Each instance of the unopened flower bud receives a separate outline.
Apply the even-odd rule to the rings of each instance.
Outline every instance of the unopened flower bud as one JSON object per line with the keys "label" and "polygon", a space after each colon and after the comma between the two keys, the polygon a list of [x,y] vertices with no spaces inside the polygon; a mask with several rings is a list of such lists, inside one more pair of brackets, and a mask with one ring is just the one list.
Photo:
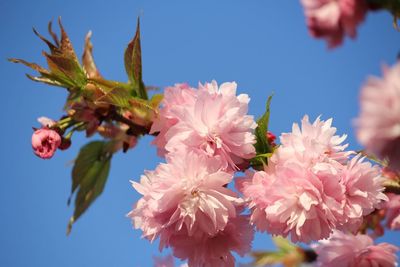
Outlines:
{"label": "unopened flower bud", "polygon": [[273,146],[276,146],[275,142],[276,138],[276,137],[272,132],[268,131],[266,135],[267,139],[269,144]]}
{"label": "unopened flower bud", "polygon": [[34,151],[35,154],[39,157],[43,159],[48,159],[52,157],[59,146],[60,146],[61,142],[61,138],[59,134],[55,131],[47,128],[43,128],[35,131],[32,136],[32,147]]}

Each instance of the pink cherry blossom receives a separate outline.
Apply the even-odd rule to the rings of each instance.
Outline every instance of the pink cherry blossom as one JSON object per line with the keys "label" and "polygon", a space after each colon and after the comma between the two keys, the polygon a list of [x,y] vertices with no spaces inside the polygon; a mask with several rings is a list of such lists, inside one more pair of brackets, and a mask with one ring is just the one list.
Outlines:
{"label": "pink cherry blossom", "polygon": [[241,199],[232,191],[225,187],[233,178],[233,174],[220,170],[221,163],[214,159],[191,152],[183,156],[176,155],[172,157],[167,157],[167,163],[160,164],[155,171],[148,171],[142,177],[140,183],[132,182],[134,188],[143,196],[128,215],[132,219],[134,227],[143,231],[143,236],[152,241],[160,235],[160,247],[168,245],[170,236],[185,228],[190,236],[198,232],[213,235],[224,229],[228,222],[228,219],[236,217],[236,206],[242,203]]}
{"label": "pink cherry blossom", "polygon": [[164,92],[164,97],[161,103],[162,107],[157,118],[156,118],[153,123],[149,134],[158,133],[158,134],[152,143],[157,146],[158,150],[158,154],[161,156],[165,156],[166,153],[165,146],[167,142],[165,135],[169,129],[179,121],[175,114],[176,110],[182,109],[185,105],[190,107],[194,106],[195,100],[195,95],[196,91],[187,84],[177,84],[172,87],[167,87]]}
{"label": "pink cherry blossom", "polygon": [[330,233],[336,228],[355,231],[362,222],[362,217],[372,212],[386,198],[383,191],[379,169],[366,162],[359,156],[350,157],[354,152],[345,150],[347,145],[342,143],[347,136],[335,136],[336,129],[331,126],[332,120],[322,121],[318,118],[314,123],[310,123],[306,115],[302,121],[302,128],[295,123],[291,133],[283,133],[280,138],[281,144],[272,155],[264,171],[254,172],[248,171],[245,178],[238,179],[236,186],[249,202],[249,207],[252,211],[251,220],[259,230],[278,235],[289,236],[295,242],[309,242],[329,237]]}
{"label": "pink cherry blossom", "polygon": [[[335,135],[336,131],[336,127],[332,127],[332,119],[328,119],[327,121],[321,121],[319,117],[311,124],[307,115],[305,115],[301,122],[301,129],[297,123],[293,124],[291,133],[282,133],[280,137],[281,145],[271,159],[273,164],[278,165],[295,159],[309,166],[313,165],[315,163],[342,163],[347,161],[350,155],[355,152],[349,151],[345,151],[349,144],[342,144],[347,137],[347,135]],[[317,164],[316,167],[324,167]]]}
{"label": "pink cherry blossom", "polygon": [[55,131],[47,128],[43,128],[35,131],[32,136],[32,147],[34,151],[35,154],[39,157],[43,159],[48,159],[52,157],[59,146],[60,146],[61,142],[61,138],[59,134]]}
{"label": "pink cherry blossom", "polygon": [[341,174],[342,180],[346,188],[346,202],[344,210],[346,221],[341,228],[349,231],[356,232],[361,224],[364,216],[368,215],[376,209],[381,207],[381,202],[389,200],[383,192],[384,188],[382,184],[384,178],[381,175],[380,169],[376,166],[372,166],[370,162],[363,162],[363,158],[358,155],[351,159],[351,160],[346,166]]}
{"label": "pink cherry blossom", "polygon": [[372,238],[366,235],[357,235],[347,234],[336,230],[332,235],[329,240],[322,240],[316,245],[315,249],[318,255],[316,266],[319,267],[336,267],[340,266],[343,267],[373,267],[377,266],[388,267],[397,266],[396,261],[397,260],[396,251],[398,251],[398,247],[387,243],[374,244]]}
{"label": "pink cherry blossom", "polygon": [[239,192],[243,194],[245,198],[249,200],[248,207],[252,210],[251,217],[251,222],[256,225],[257,229],[261,231],[266,231],[269,224],[267,220],[265,210],[271,202],[271,200],[269,197],[269,192],[272,185],[274,181],[274,177],[268,174],[264,171],[258,171],[256,172],[248,170],[245,173],[246,177],[242,178],[236,178],[235,185]]}
{"label": "pink cherry blossom", "polygon": [[389,200],[390,201],[386,202],[384,207],[386,212],[386,223],[387,227],[393,230],[400,230],[400,195],[395,195],[397,194],[390,193],[389,195],[388,193]]}
{"label": "pink cherry blossom", "polygon": [[311,35],[316,38],[322,38],[326,40],[330,48],[336,47],[343,42],[343,38],[347,35],[352,38],[355,38],[357,26],[364,20],[367,10],[367,4],[365,0],[301,0],[304,7],[304,11],[306,18],[308,28]]}
{"label": "pink cherry blossom", "polygon": [[230,218],[225,228],[212,236],[201,233],[196,233],[190,239],[184,231],[172,237],[170,241],[174,255],[177,257],[188,261],[188,266],[199,267],[235,267],[235,260],[231,252],[233,251],[243,257],[251,248],[251,243],[253,239],[254,231],[249,222],[249,217],[246,215],[241,215],[234,218]]}
{"label": "pink cherry blossom", "polygon": [[398,171],[400,170],[400,118],[398,114],[400,114],[400,63],[398,63],[391,68],[385,67],[383,71],[383,78],[369,78],[361,91],[360,102],[360,113],[355,123],[357,130],[357,137],[360,143],[366,148],[367,152],[375,155],[383,160],[389,160],[389,167]]}
{"label": "pink cherry blossom", "polygon": [[247,115],[249,99],[248,95],[242,94],[236,97],[236,83],[225,83],[218,87],[217,83],[214,81],[204,85],[200,85],[198,90],[189,90],[185,93],[185,97],[182,96],[183,92],[181,88],[177,87],[172,87],[168,93],[170,96],[164,103],[166,110],[163,116],[163,109],[161,109],[159,121],[166,118],[165,122],[156,121],[156,123],[152,130],[153,132],[158,131],[160,136],[155,141],[155,143],[161,151],[165,148],[168,153],[187,153],[191,151],[205,155],[211,158],[217,158],[221,160],[223,168],[235,169],[246,160],[252,158],[255,154],[255,149],[253,145],[256,141],[253,132],[256,126],[252,116]]}
{"label": "pink cherry blossom", "polygon": [[254,183],[263,184],[258,193],[254,185],[246,187],[244,181],[242,185],[246,188],[243,191],[245,197],[254,201],[249,207],[253,207],[252,220],[260,231],[265,230],[272,234],[286,236],[290,235],[293,242],[299,241],[308,243],[312,241],[328,237],[333,229],[343,220],[343,211],[342,204],[344,197],[342,185],[339,182],[339,178],[329,174],[321,175],[317,175],[300,164],[293,162],[283,167],[278,168],[271,174],[265,172],[257,173],[253,176],[253,180],[263,179]]}

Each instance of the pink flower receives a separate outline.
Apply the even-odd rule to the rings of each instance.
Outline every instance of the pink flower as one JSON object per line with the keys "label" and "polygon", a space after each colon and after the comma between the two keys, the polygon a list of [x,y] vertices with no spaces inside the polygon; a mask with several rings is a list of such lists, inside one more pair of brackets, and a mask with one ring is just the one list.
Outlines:
{"label": "pink flower", "polygon": [[[332,119],[328,119],[327,121],[321,121],[319,117],[311,124],[307,115],[305,115],[301,122],[301,129],[297,123],[293,124],[291,133],[283,133],[280,137],[281,145],[271,159],[274,165],[283,163],[295,159],[305,164],[310,166],[316,163],[328,163],[332,162],[336,164],[336,162],[342,163],[347,162],[350,155],[354,153],[353,151],[345,151],[349,144],[342,144],[347,137],[346,135],[339,136],[335,135],[336,131],[336,128],[332,127]],[[316,165],[316,167],[324,167],[322,166]]]}
{"label": "pink flower", "polygon": [[358,118],[356,119],[357,137],[360,143],[365,146],[367,152],[375,155],[383,160],[389,160],[389,168],[398,171],[400,170],[400,118],[398,114],[400,114],[400,63],[397,64],[391,68],[384,67],[383,72],[383,78],[370,78],[361,90],[360,103],[360,113]]}
{"label": "pink flower", "polygon": [[250,251],[254,233],[254,229],[250,226],[248,216],[244,215],[241,215],[235,218],[231,218],[223,230],[211,236],[200,233],[196,233],[193,237],[189,238],[185,232],[179,233],[171,238],[170,242],[175,256],[182,259],[188,259],[188,266],[199,267],[235,267],[235,260],[231,252],[232,250],[242,256],[243,256]]}
{"label": "pink flower", "polygon": [[[308,243],[312,241],[328,237],[333,229],[343,220],[343,213],[342,202],[344,198],[343,187],[339,182],[339,178],[329,174],[323,175],[317,175],[300,164],[293,162],[284,167],[277,168],[274,173],[270,174],[266,172],[261,173],[263,187],[259,187],[261,192],[257,192],[254,187],[247,187],[243,192],[246,198],[253,200],[253,206],[252,220],[260,231],[265,230],[272,234],[286,236],[290,235],[293,242],[299,241]],[[257,172],[253,178],[259,179]],[[272,185],[267,186],[268,182]]]}
{"label": "pink flower", "polygon": [[397,266],[396,261],[397,260],[396,251],[398,251],[398,247],[387,243],[382,243],[374,245],[372,238],[366,235],[357,235],[347,234],[337,231],[335,231],[332,235],[329,240],[322,240],[315,248],[318,255],[316,266],[325,267],[360,267],[358,266],[369,267],[381,266],[388,267]]}
{"label": "pink flower", "polygon": [[365,0],[301,0],[302,4],[303,4],[308,28],[311,35],[316,38],[324,38],[328,42],[328,46],[331,48],[335,47],[341,44],[345,35],[347,35],[352,38],[355,38],[357,26],[364,20],[367,10],[367,4]]}
{"label": "pink flower", "polygon": [[48,159],[52,157],[59,146],[60,146],[61,142],[61,138],[59,134],[55,131],[50,129],[44,128],[35,131],[32,136],[32,147],[34,151],[35,154],[39,157],[43,159]]}
{"label": "pink flower", "polygon": [[387,227],[393,230],[400,230],[400,195],[395,195],[397,194],[390,193],[389,195],[388,193],[389,201],[385,203],[386,217],[386,223]]}
{"label": "pink flower", "polygon": [[[253,132],[256,126],[252,116],[247,115],[249,97],[244,94],[236,96],[236,83],[225,83],[218,87],[215,81],[202,85],[194,93],[194,100],[188,97],[190,101],[176,107],[174,103],[170,108],[168,104],[173,100],[166,102],[170,116],[167,116],[167,127],[157,125],[157,129],[160,129],[160,139],[155,142],[159,146],[159,150],[165,148],[170,153],[187,153],[191,151],[205,155],[211,158],[217,158],[221,160],[223,168],[235,169],[247,159],[252,158],[255,154],[255,149],[253,145],[256,141]],[[170,90],[182,90],[175,87]],[[164,118],[160,116],[160,121]]]}
{"label": "pink flower", "polygon": [[373,166],[368,162],[362,162],[364,158],[362,158],[358,155],[351,159],[351,160],[346,166],[341,174],[342,180],[346,188],[346,202],[344,210],[346,221],[341,228],[356,233],[363,220],[363,216],[368,215],[376,209],[381,207],[380,202],[389,200],[383,192],[384,188],[382,184],[384,178],[381,175],[380,170],[377,166]]}
{"label": "pink flower", "polygon": [[191,152],[184,156],[167,157],[167,164],[160,164],[155,171],[148,171],[142,177],[140,183],[132,182],[133,186],[143,197],[139,200],[134,208],[128,215],[132,220],[135,228],[143,230],[143,236],[151,240],[151,241],[160,236],[160,248],[168,244],[170,236],[184,228],[187,230],[189,236],[199,232],[210,235],[214,235],[225,228],[229,218],[236,218],[236,206],[243,201],[233,192],[224,186],[232,180],[233,174],[220,170],[221,162]]}
{"label": "pink flower", "polygon": [[175,111],[181,109],[185,106],[194,106],[195,100],[195,95],[196,91],[187,84],[177,84],[172,87],[167,87],[164,92],[164,97],[161,103],[162,107],[160,110],[159,115],[154,121],[150,130],[150,134],[159,133],[154,140],[153,144],[157,146],[159,156],[165,156],[166,153],[165,146],[167,142],[165,135],[169,129],[171,127],[177,123],[178,119],[175,114]]}
{"label": "pink flower", "polygon": [[236,185],[239,190],[249,202],[249,207],[252,211],[251,220],[259,230],[278,235],[291,236],[292,241],[310,242],[328,237],[333,230],[339,228],[349,230],[357,229],[362,221],[362,217],[372,212],[385,197],[378,168],[372,166],[368,163],[363,163],[358,155],[349,161],[349,156],[355,152],[344,150],[348,146],[342,144],[346,136],[335,136],[336,129],[331,126],[332,120],[322,121],[318,118],[312,125],[306,115],[302,121],[301,129],[294,123],[292,133],[283,133],[280,138],[281,144],[271,157],[265,170],[254,173],[250,171],[246,172],[246,178],[239,179]]}
{"label": "pink flower", "polygon": [[248,207],[252,210],[251,217],[251,222],[256,225],[257,229],[261,231],[266,231],[269,224],[267,220],[265,210],[271,202],[271,200],[268,195],[271,187],[274,181],[274,177],[268,174],[264,171],[260,171],[256,172],[248,170],[245,173],[247,177],[241,178],[237,178],[235,184],[237,190],[243,194],[246,199],[250,200]]}

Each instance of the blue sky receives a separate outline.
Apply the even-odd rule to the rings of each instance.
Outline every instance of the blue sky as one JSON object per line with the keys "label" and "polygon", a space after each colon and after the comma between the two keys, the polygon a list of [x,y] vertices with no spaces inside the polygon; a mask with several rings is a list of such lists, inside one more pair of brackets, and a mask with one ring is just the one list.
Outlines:
{"label": "blue sky", "polygon": [[[400,33],[393,29],[391,16],[384,12],[370,14],[359,29],[356,41],[346,40],[344,46],[332,51],[328,50],[324,42],[310,38],[307,32],[301,7],[298,1],[226,0],[212,1],[167,0],[113,1],[41,0],[35,1],[1,0],[0,33],[1,38],[0,63],[2,101],[0,116],[3,127],[0,140],[1,154],[0,219],[0,266],[151,266],[151,257],[158,254],[157,245],[140,239],[140,232],[132,229],[130,222],[125,216],[139,196],[130,186],[129,180],[138,180],[144,169],[153,169],[161,159],[156,156],[155,148],[150,146],[151,138],[144,138],[135,149],[126,154],[118,154],[113,159],[111,173],[104,193],[77,223],[69,237],[65,235],[68,218],[74,210],[66,205],[70,189],[71,162],[86,141],[83,135],[75,135],[71,149],[60,153],[50,160],[41,160],[32,154],[30,143],[33,126],[38,126],[37,117],[44,116],[60,118],[66,93],[62,89],[35,83],[27,79],[23,73],[33,73],[23,66],[8,63],[5,58],[16,57],[44,64],[41,52],[46,46],[31,32],[32,25],[45,35],[48,20],[62,16],[64,25],[79,55],[82,51],[84,36],[89,30],[93,30],[94,57],[101,72],[106,78],[123,81],[127,80],[123,65],[123,50],[134,34],[137,15],[141,15],[143,67],[145,84],[163,87],[179,82],[187,82],[193,85],[214,79],[220,82],[237,81],[240,93],[248,93],[251,98],[250,113],[258,116],[262,114],[267,96],[274,92],[270,129],[277,134],[291,130],[292,122],[297,122],[307,113],[313,119],[320,115],[325,119],[332,117],[339,133],[347,133],[351,149],[358,149],[351,123],[358,112],[358,96],[360,87],[369,75],[380,75],[382,63],[393,64],[400,49]],[[271,239],[265,234],[257,234],[254,244],[255,249],[271,249]],[[400,233],[391,233],[382,239],[400,245]]]}

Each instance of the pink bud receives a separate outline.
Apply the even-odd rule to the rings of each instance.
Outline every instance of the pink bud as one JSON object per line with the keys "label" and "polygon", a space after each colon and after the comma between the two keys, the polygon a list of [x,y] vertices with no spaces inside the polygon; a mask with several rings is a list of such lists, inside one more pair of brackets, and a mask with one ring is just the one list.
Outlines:
{"label": "pink bud", "polygon": [[55,131],[50,129],[44,128],[35,131],[32,136],[32,147],[34,151],[35,154],[39,157],[43,159],[48,159],[52,157],[58,147],[60,146],[61,142],[61,138],[59,134]]}

